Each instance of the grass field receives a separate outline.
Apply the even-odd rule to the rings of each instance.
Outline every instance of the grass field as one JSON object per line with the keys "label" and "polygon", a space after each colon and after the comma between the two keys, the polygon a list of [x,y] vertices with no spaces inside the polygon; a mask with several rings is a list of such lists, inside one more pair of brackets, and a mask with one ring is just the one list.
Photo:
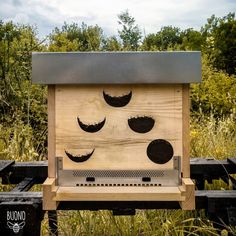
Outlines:
{"label": "grass field", "polygon": [[[170,235],[221,235],[236,234],[236,227],[228,227],[221,231],[215,229],[212,222],[208,220],[203,211],[192,211],[186,212],[179,210],[138,210],[135,216],[113,216],[111,211],[97,211],[93,212],[87,211],[58,211],[59,227],[60,235],[66,235],[70,236],[79,235],[128,235],[161,235],[165,236]],[[236,130],[235,117],[232,113],[231,117],[225,118],[217,119],[212,116],[209,117],[193,118],[191,122],[191,157],[213,157],[220,160],[229,157],[236,157]],[[10,130],[0,126],[1,135],[0,144],[0,154],[2,158],[11,159],[11,158],[19,161],[40,160],[41,158],[32,146],[32,132],[28,127],[18,124]],[[213,184],[206,184],[206,189],[219,189],[223,190],[232,188],[221,181],[213,181]],[[43,222],[41,234],[48,235],[48,228],[46,216]],[[9,187],[1,186],[2,191],[6,191]],[[39,191],[41,187],[35,187],[33,191]]]}

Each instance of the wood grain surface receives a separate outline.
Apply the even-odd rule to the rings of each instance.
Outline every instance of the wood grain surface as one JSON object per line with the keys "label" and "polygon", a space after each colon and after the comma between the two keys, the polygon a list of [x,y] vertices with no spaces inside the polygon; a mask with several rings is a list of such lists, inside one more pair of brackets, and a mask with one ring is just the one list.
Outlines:
{"label": "wood grain surface", "polygon": [[[183,113],[182,108],[183,102],[182,85],[111,85],[96,85],[92,86],[82,85],[56,85],[55,94],[55,124],[56,156],[63,157],[63,167],[66,169],[153,169],[168,169],[173,167],[173,159],[162,165],[153,163],[147,156],[146,152],[148,144],[153,140],[158,139],[164,139],[171,143],[173,147],[175,156],[182,156],[183,152],[182,129],[183,128],[182,117]],[[137,133],[130,129],[128,125],[128,119],[136,116],[150,116],[155,120],[155,124],[152,130],[146,133]],[[113,107],[108,105],[103,98],[103,91],[112,96],[121,96],[127,94],[132,90],[132,97],[128,105],[121,107]],[[84,124],[92,124],[100,122],[106,117],[106,121],[102,129],[94,133],[89,133],[82,130],[78,125],[77,116]],[[83,155],[92,151],[95,148],[93,155],[87,161],[80,163],[76,163],[70,160],[65,154],[65,150],[74,155]]]}
{"label": "wood grain surface", "polygon": [[53,200],[56,201],[117,201],[115,200],[124,201],[140,201],[138,200],[147,201],[184,201],[185,197],[182,194],[181,190],[177,187],[137,187],[133,188],[127,187],[79,187],[81,188],[73,187],[59,187]]}

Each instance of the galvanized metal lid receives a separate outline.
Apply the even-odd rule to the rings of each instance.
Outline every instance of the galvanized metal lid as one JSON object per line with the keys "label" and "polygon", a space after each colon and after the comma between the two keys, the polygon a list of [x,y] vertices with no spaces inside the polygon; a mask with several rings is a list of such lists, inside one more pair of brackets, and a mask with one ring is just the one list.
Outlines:
{"label": "galvanized metal lid", "polygon": [[67,53],[36,52],[32,54],[32,63],[33,77],[32,82],[39,84],[154,84],[193,83],[201,81],[201,52],[180,52],[73,52]]}

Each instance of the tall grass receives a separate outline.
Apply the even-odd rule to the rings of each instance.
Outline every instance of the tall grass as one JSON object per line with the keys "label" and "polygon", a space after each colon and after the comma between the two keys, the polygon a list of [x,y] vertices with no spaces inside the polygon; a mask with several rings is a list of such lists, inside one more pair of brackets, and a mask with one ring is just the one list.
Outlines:
{"label": "tall grass", "polygon": [[216,118],[212,115],[208,117],[203,116],[203,115],[199,118],[193,118],[191,122],[191,157],[213,157],[218,160],[223,159],[230,157],[236,156],[236,116],[233,112],[230,116],[223,118]]}
{"label": "tall grass", "polygon": [[[114,236],[118,235],[131,236],[141,235],[146,236],[153,235],[160,236],[158,235],[173,236],[178,235],[182,236],[187,235],[218,235],[217,231],[213,226],[211,222],[199,213],[195,212],[184,212],[180,210],[138,210],[135,216],[113,216],[110,211],[97,211],[93,212],[85,211],[73,211],[65,212],[59,211],[59,229],[61,235],[71,236],[78,235]],[[45,226],[42,233],[47,235],[47,230]]]}
{"label": "tall grass", "polygon": [[[102,235],[106,236],[119,235],[125,236],[140,235],[146,236],[153,235],[163,236],[176,235],[184,236],[185,235],[228,235],[228,232],[236,235],[236,229],[232,227],[227,228],[221,232],[214,228],[213,223],[207,219],[203,211],[193,211],[187,212],[179,210],[138,210],[135,216],[113,216],[110,211],[97,211],[93,212],[87,211],[58,211],[59,234],[68,236],[81,235]],[[191,157],[203,157],[219,159],[236,156],[236,128],[235,115],[226,118],[202,117],[197,119],[193,118],[191,122]],[[23,161],[36,160],[40,159],[40,154],[33,148],[32,141],[32,133],[29,127],[19,124],[10,129],[0,126],[0,153],[1,157]],[[207,189],[225,189],[229,187],[226,184],[218,180],[213,182],[213,185],[207,184]],[[46,218],[42,225],[42,235],[48,235],[49,232]]]}
{"label": "tall grass", "polygon": [[[213,159],[220,160],[232,157],[236,157],[236,116],[234,112],[230,116],[221,118],[216,118],[212,115],[208,117],[202,115],[200,118],[193,118],[191,124],[191,157],[201,157]],[[232,186],[230,180],[228,186],[223,180],[213,180],[212,184],[205,182],[205,189],[211,190],[212,189],[216,190],[219,189],[221,190],[232,189]],[[226,171],[226,175],[228,174]]]}
{"label": "tall grass", "polygon": [[0,124],[0,159],[2,160],[7,159],[11,159],[17,161],[38,161],[43,159],[37,147],[41,145],[42,140],[37,140],[38,144],[37,145],[33,145],[34,140],[32,127],[29,125],[25,125],[22,121],[18,121],[11,126],[13,127],[4,127],[4,126]]}

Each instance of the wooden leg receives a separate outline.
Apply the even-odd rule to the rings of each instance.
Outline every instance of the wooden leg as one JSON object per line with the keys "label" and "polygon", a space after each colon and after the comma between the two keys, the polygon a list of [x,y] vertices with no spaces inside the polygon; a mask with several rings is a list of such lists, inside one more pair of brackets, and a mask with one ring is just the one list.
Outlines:
{"label": "wooden leg", "polygon": [[43,210],[56,210],[57,208],[57,202],[52,199],[56,196],[57,187],[55,185],[55,178],[47,178],[45,182],[43,184]]}
{"label": "wooden leg", "polygon": [[182,210],[194,210],[195,208],[195,186],[193,182],[190,178],[182,178],[182,184],[183,192],[183,196],[185,196],[185,200],[181,202],[180,203]]}

